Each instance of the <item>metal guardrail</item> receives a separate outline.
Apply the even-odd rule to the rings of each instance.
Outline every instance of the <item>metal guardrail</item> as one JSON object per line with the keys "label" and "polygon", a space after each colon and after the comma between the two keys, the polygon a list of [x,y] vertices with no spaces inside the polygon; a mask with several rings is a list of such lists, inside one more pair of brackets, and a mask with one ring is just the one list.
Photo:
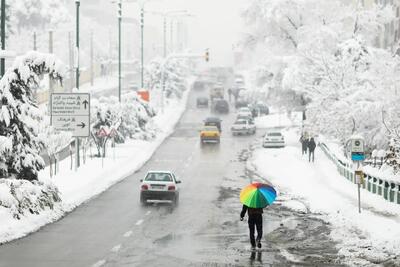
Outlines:
{"label": "metal guardrail", "polygon": [[[386,200],[393,203],[400,204],[400,184],[392,181],[388,181],[382,178],[374,176],[364,171],[365,177],[364,182],[360,187],[366,190],[373,194],[379,195]],[[342,161],[335,156],[324,143],[320,143],[320,147],[326,155],[337,167],[338,172],[344,177],[351,182],[355,183],[355,178],[354,171],[351,167],[350,164]]]}

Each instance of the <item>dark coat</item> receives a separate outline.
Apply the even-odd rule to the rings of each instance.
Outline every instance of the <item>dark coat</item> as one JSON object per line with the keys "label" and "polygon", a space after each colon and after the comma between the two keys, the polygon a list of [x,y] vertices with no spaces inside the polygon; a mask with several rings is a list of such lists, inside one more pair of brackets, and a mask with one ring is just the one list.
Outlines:
{"label": "dark coat", "polygon": [[308,146],[308,142],[307,138],[303,137],[302,138],[301,136],[300,141],[302,145],[302,150],[305,151],[307,150]]}
{"label": "dark coat", "polygon": [[263,209],[261,208],[250,208],[245,205],[243,205],[242,210],[240,214],[240,216],[242,219],[245,215],[247,211],[249,217],[256,215],[256,216],[258,215],[262,215],[263,213]]}
{"label": "dark coat", "polygon": [[316,146],[316,144],[313,138],[311,138],[309,142],[308,140],[308,149],[312,152],[315,150]]}

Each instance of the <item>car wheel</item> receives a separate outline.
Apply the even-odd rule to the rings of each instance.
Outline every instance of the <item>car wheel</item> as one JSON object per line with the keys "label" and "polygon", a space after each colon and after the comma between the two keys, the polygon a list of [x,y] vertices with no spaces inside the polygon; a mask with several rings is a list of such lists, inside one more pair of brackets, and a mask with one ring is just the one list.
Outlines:
{"label": "car wheel", "polygon": [[147,199],[143,196],[141,194],[140,199],[140,201],[142,205],[146,205],[147,203]]}
{"label": "car wheel", "polygon": [[179,195],[176,195],[174,196],[172,201],[174,206],[178,206],[179,202]]}

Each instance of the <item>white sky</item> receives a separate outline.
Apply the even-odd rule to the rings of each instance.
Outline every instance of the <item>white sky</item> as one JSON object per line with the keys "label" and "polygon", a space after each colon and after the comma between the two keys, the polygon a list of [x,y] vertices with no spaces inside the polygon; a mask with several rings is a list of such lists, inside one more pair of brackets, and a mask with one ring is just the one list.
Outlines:
{"label": "white sky", "polygon": [[[158,0],[160,1],[149,2],[145,5],[147,10],[159,10],[164,11],[185,9],[196,17],[185,19],[188,23],[189,35],[189,47],[195,52],[203,53],[205,48],[210,48],[211,65],[228,65],[232,64],[232,47],[237,41],[242,28],[242,21],[239,14],[242,6],[247,0]],[[162,32],[162,20],[152,15],[147,15],[146,22],[157,28]]]}

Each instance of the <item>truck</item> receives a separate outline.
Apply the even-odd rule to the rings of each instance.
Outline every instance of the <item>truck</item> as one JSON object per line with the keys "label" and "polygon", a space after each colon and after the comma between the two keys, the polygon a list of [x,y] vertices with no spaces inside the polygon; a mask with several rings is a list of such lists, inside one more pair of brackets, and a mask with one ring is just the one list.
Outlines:
{"label": "truck", "polygon": [[224,97],[224,88],[222,87],[214,87],[210,89],[210,99],[212,103],[215,99],[223,99]]}

